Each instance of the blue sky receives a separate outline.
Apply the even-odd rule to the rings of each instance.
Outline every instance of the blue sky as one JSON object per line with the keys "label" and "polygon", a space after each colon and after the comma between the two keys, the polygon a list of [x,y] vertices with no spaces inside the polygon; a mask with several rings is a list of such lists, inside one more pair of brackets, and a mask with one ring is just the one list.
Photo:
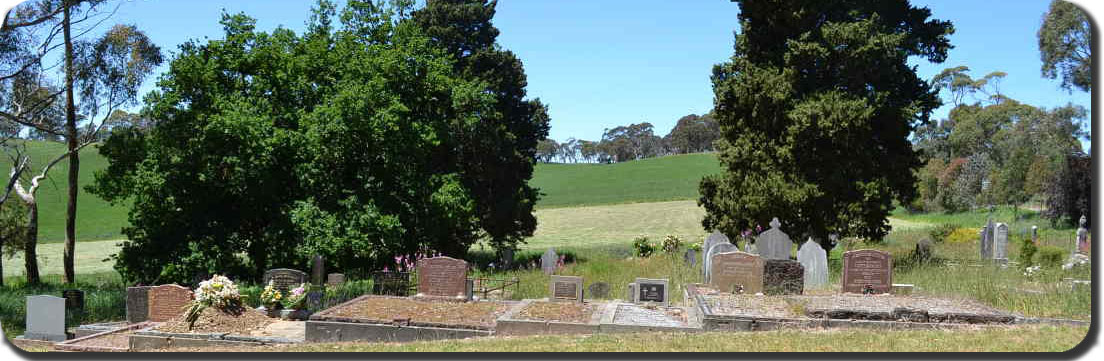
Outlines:
{"label": "blue sky", "polygon": [[[560,141],[570,137],[598,140],[604,129],[644,121],[653,123],[657,134],[665,135],[682,115],[706,113],[712,108],[711,67],[730,58],[739,7],[725,0],[660,1],[582,0],[533,1],[525,0],[501,0],[494,22],[501,32],[498,43],[520,55],[529,78],[528,94],[549,104],[552,122],[550,137]],[[1078,91],[1068,92],[1059,88],[1058,81],[1041,78],[1036,36],[1049,0],[1017,0],[997,2],[974,0],[914,0],[913,5],[930,7],[935,18],[953,21],[957,31],[950,39],[954,47],[943,65],[915,59],[920,76],[927,79],[948,66],[968,65],[976,78],[998,69],[1010,74],[1002,83],[1002,93],[1026,103],[1050,108],[1072,102],[1090,108],[1090,94]],[[186,40],[222,37],[218,21],[221,11],[244,12],[258,20],[258,29],[269,30],[279,25],[301,32],[314,1],[173,1],[131,0],[123,2],[111,22],[134,23],[169,53]],[[145,82],[143,93],[153,88],[156,75]],[[935,113],[942,119],[950,109],[946,106]]]}

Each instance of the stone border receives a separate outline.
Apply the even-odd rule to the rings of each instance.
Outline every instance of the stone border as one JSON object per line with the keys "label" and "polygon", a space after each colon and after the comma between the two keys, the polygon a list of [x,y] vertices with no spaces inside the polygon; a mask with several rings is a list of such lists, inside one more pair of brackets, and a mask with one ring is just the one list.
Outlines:
{"label": "stone border", "polygon": [[593,304],[598,308],[587,323],[530,320],[516,318],[519,313],[534,302],[555,302],[550,300],[542,300],[524,299],[496,320],[495,335],[512,336],[521,336],[555,334],[591,334],[599,332],[601,322],[607,318],[607,313],[610,319],[616,310],[617,303],[613,302]]}
{"label": "stone border", "polygon": [[[53,345],[53,349],[59,351],[88,352],[126,352],[130,350],[130,343],[128,340],[128,348],[123,348],[100,346],[87,346],[77,345],[77,343],[87,340],[101,337],[116,333],[125,332],[148,327],[152,324],[147,322],[138,323],[114,328],[109,330],[82,336],[62,342]],[[104,325],[108,325],[112,323],[102,324],[82,325],[81,327],[89,326],[96,327],[109,327]]]}
{"label": "stone border", "polygon": [[141,351],[177,347],[201,347],[224,346],[257,346],[275,344],[285,344],[300,343],[301,341],[279,337],[248,336],[234,335],[227,333],[168,333],[148,329],[135,332],[129,338],[129,346],[132,351]]}
{"label": "stone border", "polygon": [[[79,338],[95,334],[118,330],[122,328],[127,328],[133,325],[121,320],[120,322],[111,322],[92,324],[80,325],[72,329],[75,338]],[[145,322],[135,323],[136,324],[141,324]]]}
{"label": "stone border", "polygon": [[[659,326],[621,324],[613,323],[616,318],[616,313],[620,306],[641,307],[641,305],[632,303],[620,303],[613,306],[607,317],[603,317],[599,329],[599,333],[626,333],[649,332],[671,332],[694,333],[704,331],[696,312],[693,308],[682,308],[687,314],[687,327]],[[670,305],[663,308],[675,308]]]}
{"label": "stone border", "polygon": [[[360,324],[393,326],[397,324],[393,321],[359,318],[342,317],[330,316],[337,310],[368,298],[386,298],[401,299],[415,301],[448,302],[458,303],[466,301],[450,298],[439,298],[419,297],[415,296],[409,297],[374,295],[364,295],[324,310],[312,314],[307,321],[332,322],[339,323]],[[418,322],[408,321],[398,326],[443,329],[449,329],[483,331],[493,332],[495,327],[478,326],[474,325],[444,324],[428,322]],[[472,302],[490,302],[501,303],[511,306],[518,301],[469,301]]]}
{"label": "stone border", "polygon": [[400,342],[467,338],[494,335],[493,331],[466,329],[380,324],[330,321],[308,320],[306,324],[306,342],[334,342],[357,341],[377,341]]}

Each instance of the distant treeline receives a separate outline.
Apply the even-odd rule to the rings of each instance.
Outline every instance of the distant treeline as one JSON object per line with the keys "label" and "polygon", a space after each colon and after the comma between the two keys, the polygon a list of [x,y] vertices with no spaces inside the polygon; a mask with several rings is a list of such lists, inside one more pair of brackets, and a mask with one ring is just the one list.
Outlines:
{"label": "distant treeline", "polygon": [[692,114],[680,118],[670,133],[662,137],[654,134],[654,126],[647,122],[606,129],[600,141],[593,141],[571,138],[561,143],[551,139],[542,140],[538,145],[536,154],[538,161],[546,163],[557,161],[564,163],[590,162],[607,163],[623,162],[669,155],[705,152],[714,150],[714,141],[720,137],[719,127],[711,114],[700,115]]}

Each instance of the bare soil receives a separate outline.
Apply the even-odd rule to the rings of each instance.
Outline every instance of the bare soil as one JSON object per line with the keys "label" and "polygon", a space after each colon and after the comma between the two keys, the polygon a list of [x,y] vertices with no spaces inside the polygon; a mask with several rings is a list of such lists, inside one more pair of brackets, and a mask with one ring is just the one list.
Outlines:
{"label": "bare soil", "polygon": [[80,346],[103,347],[118,348],[125,349],[129,348],[129,336],[132,332],[116,332],[106,335],[88,339],[74,343],[74,345]]}
{"label": "bare soil", "polygon": [[497,302],[457,302],[440,300],[391,297],[366,297],[359,301],[328,311],[323,317],[328,318],[345,318],[370,321],[377,323],[407,323],[416,325],[439,326],[464,326],[484,329],[493,327],[497,318],[508,310],[509,304]]}
{"label": "bare soil", "polygon": [[256,331],[265,329],[268,325],[276,321],[257,310],[250,308],[243,308],[230,313],[213,307],[207,307],[200,314],[193,328],[189,329],[183,315],[156,328],[157,331],[173,333],[226,333],[247,336]]}
{"label": "bare soil", "polygon": [[518,319],[545,321],[554,321],[572,323],[589,323],[593,315],[597,308],[594,304],[587,303],[565,302],[533,302],[517,314]]}

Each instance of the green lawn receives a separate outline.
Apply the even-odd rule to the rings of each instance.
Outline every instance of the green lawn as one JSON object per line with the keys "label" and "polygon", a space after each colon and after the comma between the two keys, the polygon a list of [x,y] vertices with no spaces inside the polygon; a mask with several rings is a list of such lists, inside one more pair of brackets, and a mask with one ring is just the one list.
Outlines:
{"label": "green lawn", "polygon": [[694,199],[698,199],[698,185],[703,176],[721,172],[716,155],[711,153],[670,156],[615,164],[537,164],[531,184],[544,194],[537,204],[538,208],[549,208],[578,206]]}

